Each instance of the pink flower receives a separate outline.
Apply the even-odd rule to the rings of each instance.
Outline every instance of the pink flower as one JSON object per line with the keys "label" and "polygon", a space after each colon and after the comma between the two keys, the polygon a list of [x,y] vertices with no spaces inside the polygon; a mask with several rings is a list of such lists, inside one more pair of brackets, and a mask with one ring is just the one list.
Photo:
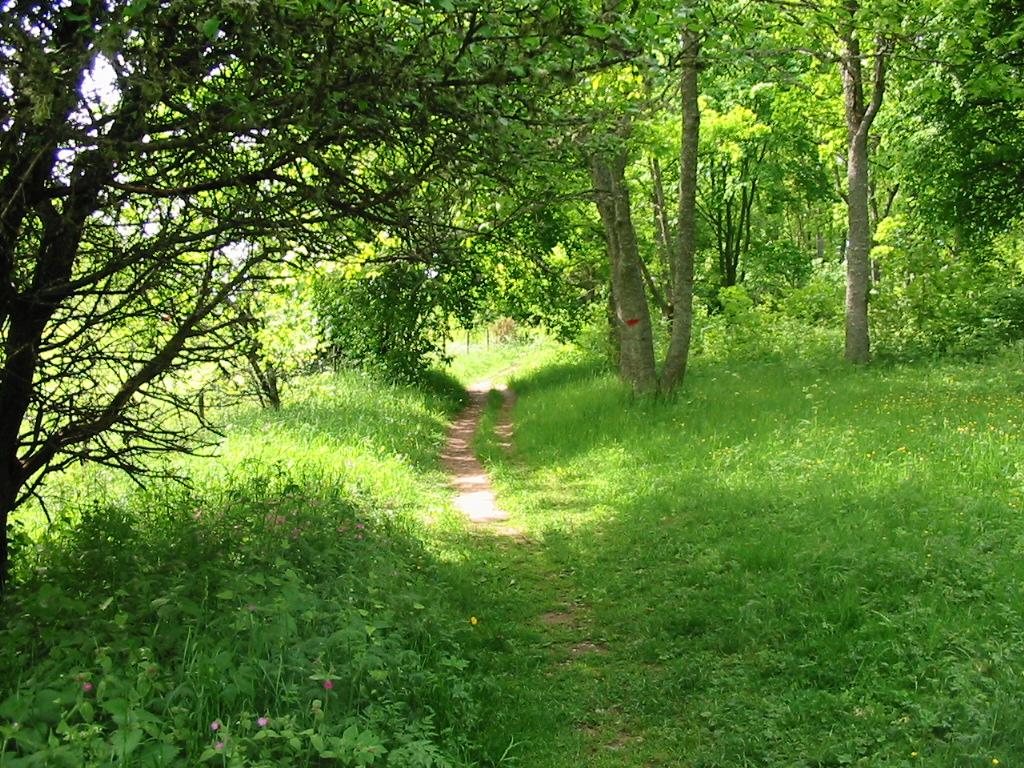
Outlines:
{"label": "pink flower", "polygon": [[92,691],[94,687],[92,683],[87,681],[82,684],[81,688],[83,692],[88,693]]}
{"label": "pink flower", "polygon": [[264,716],[257,719],[257,723],[260,728],[263,728],[269,725],[269,718]]}
{"label": "pink flower", "polygon": [[216,732],[221,728],[221,723],[217,720],[213,720],[210,725],[210,730]]}
{"label": "pink flower", "polygon": [[225,748],[225,743],[221,741],[219,741],[215,743],[214,747],[217,751],[221,751]]}
{"label": "pink flower", "polygon": [[334,686],[334,684],[332,680],[328,679],[323,681],[323,688],[327,690],[332,690]]}

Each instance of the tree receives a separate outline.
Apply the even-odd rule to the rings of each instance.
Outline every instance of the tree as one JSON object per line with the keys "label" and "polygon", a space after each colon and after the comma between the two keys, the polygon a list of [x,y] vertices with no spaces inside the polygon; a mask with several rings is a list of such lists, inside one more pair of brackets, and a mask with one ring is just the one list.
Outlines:
{"label": "tree", "polygon": [[899,134],[899,169],[905,189],[912,190],[918,213],[938,226],[953,227],[962,240],[982,242],[1008,230],[1024,211],[1024,173],[1020,159],[1024,151],[1024,57],[1020,43],[1024,30],[1024,18],[1012,2],[993,2],[981,7],[972,3],[943,2],[932,5],[932,20],[916,41],[915,55],[897,63],[902,77],[901,97],[905,116],[895,127]]}
{"label": "tree", "polygon": [[681,63],[680,88],[683,116],[680,144],[680,172],[677,229],[678,244],[673,266],[672,286],[673,321],[661,384],[662,392],[672,392],[683,380],[687,368],[692,333],[694,264],[697,245],[696,236],[697,213],[696,208],[698,152],[700,127],[699,84],[701,38],[695,30],[687,28],[681,34]]}
{"label": "tree", "polygon": [[631,201],[625,174],[628,157],[624,147],[595,151],[590,160],[595,202],[604,228],[610,265],[614,312],[611,320],[618,331],[619,369],[621,378],[638,394],[649,394],[657,391],[657,375],[655,365],[652,327],[635,228],[632,220]]}
{"label": "tree", "polygon": [[715,235],[720,286],[734,286],[741,278],[740,264],[750,250],[754,208],[763,167],[769,147],[770,127],[759,121],[753,110],[737,105],[723,113],[705,109],[704,192],[699,198],[698,210]]}
{"label": "tree", "polygon": [[446,2],[411,4],[381,0],[346,3],[262,0],[250,3],[136,0],[128,5],[97,0],[44,3],[4,0],[0,20],[0,93],[4,99],[0,132],[0,590],[8,572],[7,531],[11,512],[35,490],[47,473],[76,461],[99,461],[138,474],[149,453],[181,449],[204,428],[188,377],[234,352],[228,330],[239,318],[227,310],[242,288],[279,259],[349,255],[356,240],[370,240],[381,230],[413,233],[429,225],[413,202],[428,179],[449,180],[500,166],[542,94],[561,87],[556,62],[570,70],[584,63],[572,45],[586,33],[586,11],[548,3],[526,11],[511,2],[459,9]]}
{"label": "tree", "polygon": [[848,362],[862,364],[870,361],[870,344],[868,314],[868,299],[871,273],[870,266],[871,234],[869,211],[869,131],[882,105],[886,82],[886,71],[890,42],[880,34],[875,37],[870,96],[866,95],[863,65],[864,51],[861,42],[861,31],[858,27],[860,8],[859,0],[847,0],[840,23],[841,53],[839,61],[842,77],[848,142],[847,155],[847,201],[848,221],[846,254],[847,278],[845,326],[845,357]]}

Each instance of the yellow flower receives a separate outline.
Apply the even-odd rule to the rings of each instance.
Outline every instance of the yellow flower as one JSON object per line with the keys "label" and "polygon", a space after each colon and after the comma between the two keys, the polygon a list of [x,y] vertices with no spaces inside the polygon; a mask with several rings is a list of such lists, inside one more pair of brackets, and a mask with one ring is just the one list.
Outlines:
{"label": "yellow flower", "polygon": [[912,751],[910,755],[912,758],[916,758],[918,756],[918,752],[916,751]]}
{"label": "yellow flower", "polygon": [[999,765],[1001,761],[996,758],[993,758],[992,761],[992,765]]}
{"label": "yellow flower", "polygon": [[470,620],[470,624],[474,626],[478,624],[478,620],[476,616],[471,616],[469,622]]}

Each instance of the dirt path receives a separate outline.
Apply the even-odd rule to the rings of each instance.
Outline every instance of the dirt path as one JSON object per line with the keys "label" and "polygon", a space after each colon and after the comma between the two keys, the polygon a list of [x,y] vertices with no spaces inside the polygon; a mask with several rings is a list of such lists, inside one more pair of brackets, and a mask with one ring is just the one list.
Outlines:
{"label": "dirt path", "polygon": [[508,413],[512,399],[504,385],[492,386],[492,380],[485,380],[474,383],[467,390],[471,401],[451,426],[445,451],[442,455],[443,463],[450,476],[450,483],[459,492],[454,502],[455,507],[474,523],[494,523],[507,520],[510,515],[499,507],[486,471],[473,452],[472,441],[487,403],[488,394],[493,388],[501,391],[505,399],[500,426],[501,444],[510,446],[511,428]]}
{"label": "dirt path", "polygon": [[[521,757],[526,765],[533,756],[546,765],[613,765],[622,751],[633,747],[635,738],[624,723],[620,701],[600,688],[607,670],[614,667],[616,657],[605,630],[593,617],[586,599],[573,585],[570,568],[552,556],[543,540],[534,539],[507,522],[511,516],[499,506],[486,470],[473,453],[472,443],[492,390],[499,390],[503,399],[494,421],[494,442],[510,455],[515,453],[513,415],[515,392],[498,383],[504,371],[490,380],[479,381],[467,388],[470,401],[452,425],[442,457],[452,487],[458,491],[453,505],[473,524],[480,579],[478,600],[492,612],[481,614],[481,624],[493,625],[496,636],[513,638],[505,663],[517,672],[503,679],[512,680],[503,691],[505,715],[517,724],[512,728],[534,733],[534,739]],[[535,712],[550,710],[552,700],[600,702],[598,709],[571,713],[565,720],[538,725]],[[531,671],[523,678],[521,666],[525,663]]]}

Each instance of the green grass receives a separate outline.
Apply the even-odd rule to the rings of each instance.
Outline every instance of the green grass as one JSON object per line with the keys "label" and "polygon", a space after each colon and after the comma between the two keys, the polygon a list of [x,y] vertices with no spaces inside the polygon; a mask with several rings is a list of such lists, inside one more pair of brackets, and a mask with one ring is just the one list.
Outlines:
{"label": "green grass", "polygon": [[467,352],[464,347],[456,345],[452,347],[452,359],[447,372],[466,386],[485,379],[495,379],[494,383],[498,383],[514,369],[521,369],[524,365],[535,367],[540,364],[556,351],[563,348],[543,335],[518,342],[510,342],[488,346],[476,345]]}
{"label": "green grass", "polygon": [[473,764],[477,698],[466,676],[461,637],[471,630],[442,589],[435,557],[424,545],[424,524],[448,502],[437,457],[451,411],[461,403],[461,391],[449,380],[436,379],[430,391],[384,386],[350,374],[309,380],[281,412],[235,411],[219,459],[184,462],[193,482],[190,489],[158,482],[144,492],[129,493],[119,488],[63,501],[62,521],[19,560],[17,588],[3,604],[0,650],[0,764],[6,768],[34,766],[245,766],[386,764],[407,767]]}
{"label": "green grass", "polygon": [[919,766],[963,768],[1024,763],[1024,523],[1021,355],[975,363],[853,369],[822,360],[698,359],[684,390],[673,402],[634,401],[599,363],[547,343],[466,357],[454,370],[463,381],[512,375],[518,395],[514,450],[508,454],[492,435],[501,398],[492,395],[477,444],[520,537],[467,526],[453,511],[438,457],[450,417],[463,400],[452,380],[438,376],[424,389],[385,387],[355,374],[304,381],[281,413],[233,410],[218,459],[185,461],[192,489],[163,484],[131,493],[99,473],[63,494],[60,523],[19,561],[19,588],[3,606],[0,636],[0,766],[327,765],[572,767]]}
{"label": "green grass", "polygon": [[482,447],[497,480],[500,501],[533,543],[489,542],[477,547],[481,624],[502,653],[487,658],[497,688],[490,717],[492,750],[514,734],[519,764],[531,766],[976,766],[1024,762],[1024,592],[1021,411],[1024,377],[1019,356],[985,363],[852,370],[831,363],[699,363],[676,402],[633,402],[601,367],[584,364],[550,367],[517,381],[516,452],[509,457],[492,444]]}

